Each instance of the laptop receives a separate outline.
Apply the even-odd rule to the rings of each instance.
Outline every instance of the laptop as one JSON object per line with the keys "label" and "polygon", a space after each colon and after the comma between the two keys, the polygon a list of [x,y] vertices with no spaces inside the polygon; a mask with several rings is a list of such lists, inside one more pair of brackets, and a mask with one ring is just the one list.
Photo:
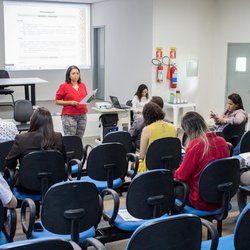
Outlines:
{"label": "laptop", "polygon": [[122,104],[120,104],[117,97],[113,96],[110,96],[111,101],[114,107],[118,109],[129,109],[132,107]]}

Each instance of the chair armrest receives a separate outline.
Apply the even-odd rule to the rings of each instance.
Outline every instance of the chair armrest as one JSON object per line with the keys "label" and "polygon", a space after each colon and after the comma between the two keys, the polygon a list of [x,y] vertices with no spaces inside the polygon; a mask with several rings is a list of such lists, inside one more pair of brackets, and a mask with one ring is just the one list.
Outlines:
{"label": "chair armrest", "polygon": [[82,161],[81,161],[78,159],[71,159],[68,163],[68,176],[69,180],[72,180],[72,167],[73,165],[77,165],[77,180],[80,180],[81,179],[82,165]]}
{"label": "chair armrest", "polygon": [[218,245],[219,237],[218,232],[214,225],[210,222],[204,219],[201,219],[201,221],[202,225],[206,227],[208,231],[211,238],[211,243],[210,250],[216,250]]}
{"label": "chair armrest", "polygon": [[102,199],[103,204],[104,202],[104,197],[107,195],[111,195],[113,199],[114,203],[113,211],[112,216],[109,216],[104,209],[104,203],[103,206],[103,218],[108,221],[111,226],[113,224],[115,219],[117,216],[119,209],[120,201],[119,196],[116,191],[115,191],[111,189],[107,188],[108,189],[104,189],[100,194],[100,195]]}
{"label": "chair armrest", "polygon": [[134,172],[132,176],[128,176],[132,179],[137,175],[139,164],[139,156],[134,153],[127,153],[127,160],[130,162],[134,163],[134,169],[133,167]]}
{"label": "chair armrest", "polygon": [[95,247],[94,248],[94,249],[99,250],[106,250],[105,246],[98,240],[94,238],[88,238],[84,240],[81,246],[83,248],[81,249],[86,249],[86,247],[91,246]]}
{"label": "chair armrest", "polygon": [[6,235],[9,242],[13,242],[13,239],[15,235],[16,229],[17,220],[16,209],[14,208],[9,208],[11,209],[6,209],[7,211],[6,219],[4,225],[4,231]]}
{"label": "chair armrest", "polygon": [[[28,199],[23,200],[21,207],[21,220],[23,232],[26,234],[27,239],[29,239],[31,237],[32,231],[34,227],[36,214],[36,209],[34,201],[28,198]],[[26,210],[28,206],[29,208],[29,217],[28,224],[27,226],[26,219]]]}
{"label": "chair armrest", "polygon": [[174,179],[174,187],[181,186],[183,189],[183,197],[182,202],[181,204],[177,204],[176,201],[174,206],[177,211],[180,212],[182,211],[187,202],[189,194],[189,188],[188,184],[182,181],[180,181],[176,179]]}

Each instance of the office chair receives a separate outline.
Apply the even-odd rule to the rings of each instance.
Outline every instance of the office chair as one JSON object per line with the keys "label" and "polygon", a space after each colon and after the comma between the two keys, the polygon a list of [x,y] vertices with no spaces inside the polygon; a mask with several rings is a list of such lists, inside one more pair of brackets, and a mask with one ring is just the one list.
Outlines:
{"label": "office chair", "polygon": [[235,125],[229,124],[224,127],[222,132],[223,132],[224,137],[226,141],[231,143],[233,146],[234,148],[237,145],[245,131],[246,122],[244,122],[238,125]]}
{"label": "office chair", "polygon": [[[15,103],[13,95],[14,91],[10,89],[5,88],[4,86],[0,86],[0,95],[10,95],[12,99],[12,104],[0,104],[0,106],[10,106],[14,108]],[[8,72],[5,70],[0,70],[0,78],[10,78]]]}
{"label": "office chair", "polygon": [[33,108],[32,103],[28,100],[18,100],[15,102],[14,111],[14,120],[20,123],[16,125],[16,126],[19,132],[20,133],[24,131],[28,131],[30,126],[29,122],[30,120],[31,115],[33,114]]}
{"label": "office chair", "polygon": [[240,153],[243,153],[250,152],[250,131],[248,131],[243,134],[239,143],[240,145]]}
{"label": "office chair", "polygon": [[[174,186],[175,182],[172,175],[171,171],[167,170],[151,170],[137,175],[131,182],[127,192],[126,201],[126,207],[120,207],[119,198],[118,194],[113,189],[106,189],[101,192],[101,195],[104,201],[105,195],[111,195],[115,204],[109,211],[103,210],[103,218],[109,222],[110,227],[103,228],[99,231],[101,235],[98,239],[104,243],[129,238],[133,232],[140,226],[147,221],[151,221],[153,219],[161,217],[168,217],[173,209],[175,200]],[[185,202],[179,206],[184,206]]]}
{"label": "office chair", "polygon": [[9,242],[13,242],[13,239],[15,235],[16,229],[16,224],[17,220],[16,211],[14,208],[8,209],[4,208],[1,201],[0,200],[0,249],[2,249],[1,246],[3,244],[5,244]]}
{"label": "office chair", "polygon": [[50,250],[58,249],[69,250],[81,250],[81,247],[74,242],[72,241],[67,241],[63,239],[59,238],[42,238],[44,239],[26,240],[18,241],[13,243],[9,243],[1,246],[1,250],[32,250],[36,249],[37,250],[45,250],[43,249]]}
{"label": "office chair", "polygon": [[[160,249],[169,250],[201,250],[205,249],[216,250],[218,243],[218,234],[216,229],[213,224],[194,215],[188,214],[183,215],[176,215],[165,218],[159,218],[146,222],[139,227],[133,234],[129,240],[127,245],[126,250],[138,250],[145,249],[156,250]],[[205,248],[203,247],[202,234],[202,226],[204,226],[209,230],[211,237],[211,241],[206,243]]]}
{"label": "office chair", "polygon": [[99,191],[101,191],[106,188],[118,189],[119,188],[123,191],[122,187],[125,182],[125,177],[127,173],[129,162],[136,162],[138,165],[138,158],[133,154],[127,154],[124,146],[120,143],[103,143],[98,145],[91,150],[86,161],[86,176],[81,177],[81,175],[78,175],[77,179],[86,181],[94,183],[97,187]]}
{"label": "office chair", "polygon": [[[248,203],[248,204],[243,210],[240,214],[236,222],[233,234],[227,235],[219,238],[219,243],[217,249],[218,250],[224,250],[228,249],[233,250],[248,250],[250,245],[250,239],[249,235],[250,229],[250,203]],[[210,244],[211,241],[208,241],[203,244]]]}
{"label": "office chair", "polygon": [[21,220],[23,231],[28,239],[37,239],[47,237],[59,237],[68,240],[72,240],[78,244],[91,237],[94,237],[96,232],[95,227],[100,222],[102,213],[101,199],[98,193],[96,186],[92,183],[81,181],[71,181],[67,182],[62,182],[54,185],[46,192],[41,209],[41,220],[35,221],[35,217],[36,211],[34,202],[30,199],[25,199],[22,204],[21,211]]}
{"label": "office chair", "polygon": [[[220,208],[213,212],[202,210],[196,209],[193,207],[186,205],[182,210],[176,209],[181,213],[188,213],[197,215],[210,221],[217,220],[217,229],[220,236],[222,232],[222,221],[227,218],[228,212],[231,208],[230,199],[235,195],[237,191],[239,186],[240,176],[240,164],[238,159],[232,157],[211,161],[203,170],[200,175],[198,188],[201,199],[209,203],[214,203],[221,204]],[[179,200],[176,200],[177,205]]]}

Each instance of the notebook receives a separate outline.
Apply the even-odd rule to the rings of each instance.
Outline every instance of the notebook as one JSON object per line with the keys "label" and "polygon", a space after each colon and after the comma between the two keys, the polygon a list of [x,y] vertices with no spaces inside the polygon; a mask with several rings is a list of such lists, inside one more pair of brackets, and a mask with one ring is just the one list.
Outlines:
{"label": "notebook", "polygon": [[125,104],[120,104],[117,97],[113,96],[110,96],[111,101],[114,107],[118,109],[130,109],[130,106],[124,105]]}

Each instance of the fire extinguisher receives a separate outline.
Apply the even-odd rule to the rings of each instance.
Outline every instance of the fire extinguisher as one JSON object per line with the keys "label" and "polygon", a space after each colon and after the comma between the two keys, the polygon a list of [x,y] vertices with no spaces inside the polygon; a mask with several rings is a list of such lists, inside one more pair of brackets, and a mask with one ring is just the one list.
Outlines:
{"label": "fire extinguisher", "polygon": [[170,69],[170,88],[176,88],[177,86],[177,67],[175,63]]}
{"label": "fire extinguisher", "polygon": [[161,64],[160,63],[157,67],[157,73],[156,78],[157,82],[162,82],[163,80],[163,65]]}

